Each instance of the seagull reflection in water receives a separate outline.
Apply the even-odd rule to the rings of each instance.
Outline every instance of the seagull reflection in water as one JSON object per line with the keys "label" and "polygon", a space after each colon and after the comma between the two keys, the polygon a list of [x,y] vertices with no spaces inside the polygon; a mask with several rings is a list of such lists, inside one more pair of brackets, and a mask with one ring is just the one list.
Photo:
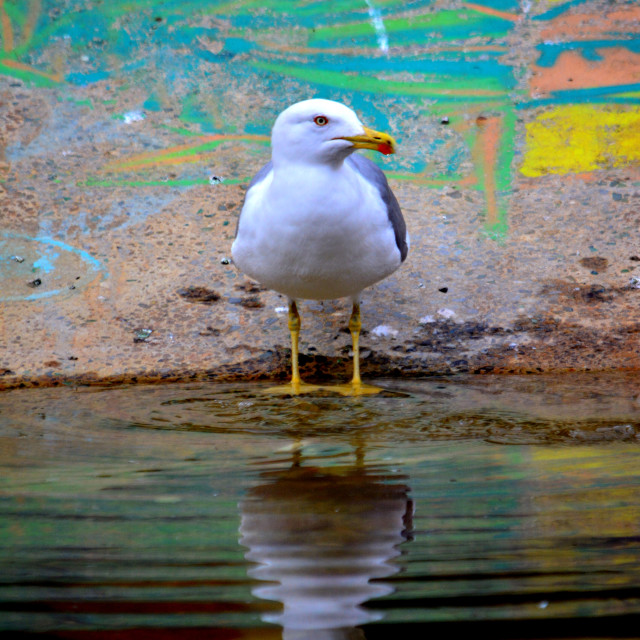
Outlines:
{"label": "seagull reflection in water", "polygon": [[283,640],[347,640],[364,639],[364,632],[356,627],[382,618],[383,614],[360,606],[370,599],[390,594],[394,588],[380,580],[399,572],[399,565],[389,561],[401,553],[397,546],[410,539],[413,508],[405,478],[382,467],[366,468],[361,454],[356,454],[356,464],[322,467],[306,466],[301,453],[296,451],[289,469],[262,473],[263,483],[251,489],[241,505],[240,543],[249,549],[245,559],[258,564],[247,571],[251,577],[271,584],[252,588],[253,595],[283,603],[282,613],[263,615],[263,620],[281,625],[283,629]]}

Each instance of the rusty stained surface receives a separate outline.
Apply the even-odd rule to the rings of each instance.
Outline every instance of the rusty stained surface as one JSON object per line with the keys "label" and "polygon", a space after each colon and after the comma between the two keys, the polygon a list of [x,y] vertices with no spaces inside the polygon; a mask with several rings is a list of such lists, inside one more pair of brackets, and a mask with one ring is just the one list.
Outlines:
{"label": "rusty stained surface", "polygon": [[[249,281],[230,264],[230,248],[248,180],[269,157],[268,134],[275,115],[290,103],[317,95],[352,105],[367,125],[391,132],[400,142],[398,157],[380,159],[405,213],[411,237],[410,256],[397,273],[363,294],[363,376],[412,376],[456,372],[540,372],[639,368],[640,246],[637,239],[640,214],[640,52],[638,6],[625,2],[383,2],[342,2],[203,3],[140,3],[139,10],[82,2],[6,2],[0,8],[3,43],[0,67],[0,386],[196,379],[244,380],[287,377],[289,349],[284,298]],[[347,301],[302,302],[301,367],[307,379],[346,378],[351,374]]]}

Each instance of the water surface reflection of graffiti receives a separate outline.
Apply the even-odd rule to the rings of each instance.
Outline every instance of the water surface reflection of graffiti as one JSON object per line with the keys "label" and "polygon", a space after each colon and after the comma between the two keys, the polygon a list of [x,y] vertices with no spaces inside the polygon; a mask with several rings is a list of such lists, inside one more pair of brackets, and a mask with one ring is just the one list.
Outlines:
{"label": "water surface reflection of graffiti", "polygon": [[[482,190],[485,194],[485,230],[498,238],[507,232],[511,187],[519,175],[535,178],[550,173],[583,173],[606,168],[635,165],[640,161],[637,142],[640,111],[640,8],[632,2],[603,3],[575,0],[569,2],[500,0],[473,2],[425,0],[239,1],[231,2],[129,0],[105,3],[88,0],[0,1],[1,73],[73,97],[78,88],[100,86],[104,104],[116,103],[118,94],[135,86],[140,100],[132,111],[112,114],[128,122],[168,110],[178,117],[179,126],[167,125],[183,142],[107,161],[86,184],[106,186],[167,184],[152,173],[160,167],[174,167],[169,180],[181,185],[204,183],[205,177],[188,172],[188,166],[208,163],[222,144],[239,144],[263,160],[273,117],[291,102],[319,95],[347,103],[370,125],[394,133],[401,145],[401,153],[385,165],[392,179],[410,181],[422,186]],[[242,183],[251,176],[240,169],[225,179]],[[81,97],[77,109],[93,109],[95,98]]]}

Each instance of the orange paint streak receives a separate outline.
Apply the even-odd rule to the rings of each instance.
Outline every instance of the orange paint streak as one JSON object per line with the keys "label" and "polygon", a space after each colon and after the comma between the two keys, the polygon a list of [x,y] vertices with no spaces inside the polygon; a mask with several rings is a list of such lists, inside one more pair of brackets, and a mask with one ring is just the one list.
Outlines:
{"label": "orange paint streak", "polygon": [[125,169],[130,166],[137,165],[151,164],[162,161],[165,156],[175,153],[186,152],[204,143],[217,139],[219,136],[205,136],[197,138],[198,142],[193,144],[188,144],[178,145],[162,150],[154,152],[147,152],[135,155],[127,159],[112,161],[105,165],[105,169]]}
{"label": "orange paint streak", "polygon": [[459,186],[468,187],[474,186],[478,184],[478,179],[477,175],[471,174],[466,177],[460,180],[458,183]]}
{"label": "orange paint streak", "polygon": [[2,29],[3,47],[4,51],[8,53],[14,49],[14,38],[12,25],[9,17],[4,7],[4,0],[0,0],[0,24]]}
{"label": "orange paint streak", "polygon": [[541,37],[543,41],[603,39],[609,37],[640,32],[640,7],[632,6],[601,14],[585,14],[563,15],[551,21],[541,33]]}
{"label": "orange paint streak", "polygon": [[182,156],[174,158],[153,158],[140,162],[126,161],[120,164],[116,163],[111,163],[105,166],[105,170],[120,171],[137,170],[147,168],[150,166],[163,166],[178,165],[190,163],[195,163],[207,158],[214,154],[215,150],[207,154],[199,154],[191,155],[186,157]]}
{"label": "orange paint streak", "polygon": [[[191,162],[190,158],[196,158],[200,159],[210,154],[206,153],[186,157],[182,156],[175,158],[164,157],[176,153],[187,152],[209,142],[220,140],[227,141],[235,140],[250,141],[259,141],[261,142],[269,140],[268,136],[256,135],[233,135],[216,134],[212,135],[207,135],[196,138],[197,142],[189,144],[176,145],[160,151],[147,152],[133,156],[125,160],[117,161],[113,161],[105,165],[105,169],[109,170],[112,169],[121,170],[135,167],[138,168],[151,164],[179,164],[185,162]],[[216,152],[212,149],[210,153]]]}
{"label": "orange paint streak", "polygon": [[492,225],[499,221],[497,202],[496,185],[495,175],[496,175],[501,129],[500,117],[478,117],[476,121],[478,132],[476,143],[473,153],[477,168],[483,177],[483,183],[487,207],[487,222]]}
{"label": "orange paint streak", "polygon": [[464,3],[463,6],[467,8],[478,12],[508,20],[516,22],[522,20],[523,16],[518,14],[497,10],[486,6],[473,3]]}
{"label": "orange paint streak", "polygon": [[29,43],[33,35],[37,21],[41,12],[41,0],[31,0],[27,17],[23,30],[22,37],[23,44]]}
{"label": "orange paint streak", "polygon": [[566,51],[559,55],[556,64],[550,68],[534,66],[530,85],[531,95],[538,95],[559,90],[634,84],[640,82],[640,55],[621,47],[617,48],[598,49],[597,52],[603,59],[595,61],[586,60],[578,51]]}
{"label": "orange paint streak", "polygon": [[29,65],[10,59],[0,59],[1,63],[8,67],[29,72],[49,79],[55,82],[61,82],[62,78],[59,74],[50,74],[34,68]]}

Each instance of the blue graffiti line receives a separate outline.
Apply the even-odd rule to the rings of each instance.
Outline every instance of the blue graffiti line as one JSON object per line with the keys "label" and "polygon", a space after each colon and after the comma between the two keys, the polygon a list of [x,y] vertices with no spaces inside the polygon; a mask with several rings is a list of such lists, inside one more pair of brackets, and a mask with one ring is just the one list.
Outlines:
{"label": "blue graffiti line", "polygon": [[0,231],[0,232],[5,238],[12,239],[20,239],[50,245],[75,254],[91,265],[94,271],[100,271],[103,267],[99,260],[98,260],[92,256],[87,251],[74,247],[63,242],[46,236],[40,236],[34,237],[19,233],[4,231]]}
{"label": "blue graffiti line", "polygon": [[24,239],[31,240],[40,243],[54,246],[77,255],[86,262],[91,265],[93,271],[98,271],[104,268],[103,267],[99,260],[98,260],[86,251],[72,246],[58,240],[48,237],[41,236],[32,238],[28,236],[24,236],[17,234],[8,234],[7,232],[6,237],[20,237]]}
{"label": "blue graffiti line", "polygon": [[56,296],[64,291],[68,291],[68,289],[55,289],[57,290],[52,290],[35,293],[27,296],[13,296],[1,298],[0,300],[5,301],[16,301],[20,300],[31,301]]}
{"label": "blue graffiti line", "polygon": [[584,4],[590,0],[571,0],[568,2],[564,3],[545,12],[536,16],[531,17],[534,20],[551,20],[561,15],[566,12],[571,8],[579,5]]}
{"label": "blue graffiti line", "polygon": [[60,255],[59,253],[55,253],[48,256],[47,255],[43,255],[37,260],[33,264],[33,268],[41,271],[44,273],[49,273],[55,269],[54,263]]}
{"label": "blue graffiti line", "polygon": [[[95,258],[86,251],[72,246],[58,240],[44,236],[33,237],[23,234],[4,231],[0,231],[0,235],[8,239],[17,239],[24,240],[58,248],[78,256],[86,263],[90,266],[93,272],[103,271],[103,267],[99,260]],[[67,287],[60,289],[36,292],[27,296],[12,296],[0,297],[0,301],[34,300],[51,297],[68,291]],[[48,256],[44,255],[34,262],[34,267],[42,269],[47,273],[54,270],[53,262],[59,257],[59,253],[54,253]],[[105,271],[105,276],[108,275]]]}

